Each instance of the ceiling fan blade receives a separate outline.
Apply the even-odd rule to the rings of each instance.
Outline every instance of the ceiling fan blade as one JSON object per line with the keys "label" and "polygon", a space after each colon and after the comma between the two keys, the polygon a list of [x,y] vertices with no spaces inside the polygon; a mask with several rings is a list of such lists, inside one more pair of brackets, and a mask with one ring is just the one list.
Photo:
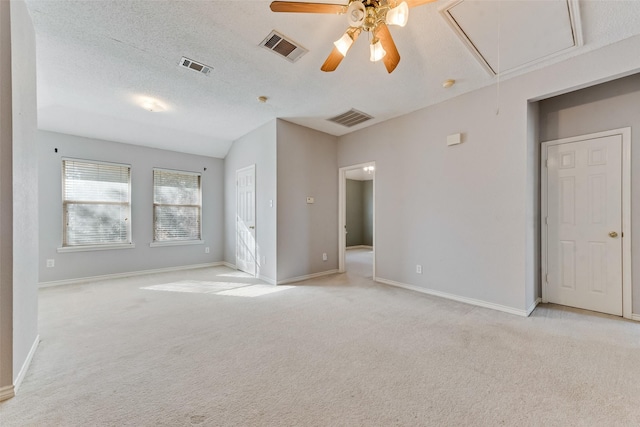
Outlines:
{"label": "ceiling fan blade", "polygon": [[270,6],[270,9],[274,12],[306,13],[307,13],[346,14],[347,6],[337,4],[315,3],[299,2],[277,1],[273,1]]}
{"label": "ceiling fan blade", "polygon": [[[321,67],[321,70],[325,72],[331,72],[335,70],[341,62],[345,56],[334,46],[332,51],[327,58],[325,62]],[[350,34],[352,41],[351,45],[356,41],[361,32],[361,28],[355,28],[351,27],[347,29],[346,33]]]}
{"label": "ceiling fan blade", "polygon": [[419,6],[436,1],[437,0],[405,0],[409,8],[413,8],[414,7]]}
{"label": "ceiling fan blade", "polygon": [[321,67],[321,70],[325,72],[331,72],[335,70],[341,62],[344,57],[335,46],[324,63]]}
{"label": "ceiling fan blade", "polygon": [[386,54],[382,59],[388,72],[389,73],[393,72],[397,66],[400,60],[400,56],[394,41],[388,28],[386,24],[380,22],[376,29],[375,35],[380,41],[383,47],[386,52]]}

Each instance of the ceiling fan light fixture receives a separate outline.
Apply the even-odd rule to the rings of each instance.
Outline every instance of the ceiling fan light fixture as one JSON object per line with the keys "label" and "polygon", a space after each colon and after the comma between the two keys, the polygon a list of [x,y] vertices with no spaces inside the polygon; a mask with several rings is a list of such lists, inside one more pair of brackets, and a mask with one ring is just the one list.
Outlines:
{"label": "ceiling fan light fixture", "polygon": [[366,9],[364,5],[361,1],[353,0],[349,5],[347,11],[347,19],[350,27],[360,27],[363,25],[365,18],[367,14]]}
{"label": "ceiling fan light fixture", "polygon": [[386,51],[384,49],[380,40],[378,39],[374,39],[370,45],[370,61],[372,62],[376,62],[380,60],[386,55]]}
{"label": "ceiling fan light fixture", "polygon": [[335,46],[342,55],[345,56],[352,45],[353,43],[353,39],[347,30],[340,39],[334,42]]}
{"label": "ceiling fan light fixture", "polygon": [[398,26],[403,27],[407,24],[409,15],[409,11],[408,4],[404,0],[401,4],[396,7],[391,9],[387,12],[385,20],[387,25],[394,25]]}

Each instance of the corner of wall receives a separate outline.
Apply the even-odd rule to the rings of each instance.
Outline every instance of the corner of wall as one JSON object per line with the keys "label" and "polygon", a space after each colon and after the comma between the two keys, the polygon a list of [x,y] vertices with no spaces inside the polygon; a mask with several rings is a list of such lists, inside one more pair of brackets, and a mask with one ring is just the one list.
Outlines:
{"label": "corner of wall", "polygon": [[277,120],[272,120],[233,142],[224,161],[224,198],[225,204],[224,225],[224,262],[235,265],[236,239],[236,192],[235,175],[237,170],[254,164],[256,168],[256,242],[260,254],[257,265],[260,275],[267,281],[276,281],[277,252],[276,248],[277,196]]}
{"label": "corner of wall", "polygon": [[[337,137],[282,120],[278,120],[277,139],[277,252],[278,256],[277,273],[277,283],[293,279],[338,269],[338,186]],[[312,197],[315,201],[307,204],[307,197]],[[322,259],[326,252],[327,260]]]}
{"label": "corner of wall", "polygon": [[13,365],[14,385],[20,372],[28,363],[33,343],[37,336],[38,304],[38,271],[36,267],[38,258],[38,171],[36,135],[37,131],[36,55],[35,30],[28,10],[24,0],[10,1],[11,36],[12,100],[13,140],[13,180],[13,273]]}

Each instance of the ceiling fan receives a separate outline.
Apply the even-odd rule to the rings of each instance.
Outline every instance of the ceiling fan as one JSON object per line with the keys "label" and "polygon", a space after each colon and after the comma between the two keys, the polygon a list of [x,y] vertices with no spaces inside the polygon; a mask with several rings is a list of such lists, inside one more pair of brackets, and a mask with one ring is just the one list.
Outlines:
{"label": "ceiling fan", "polygon": [[346,14],[349,26],[341,38],[334,43],[334,48],[320,69],[326,72],[334,71],[338,66],[362,31],[370,32],[372,36],[370,47],[370,60],[374,62],[382,60],[389,74],[394,71],[400,60],[400,56],[387,25],[405,26],[408,20],[409,8],[425,4],[436,0],[406,0],[401,2],[397,0],[349,0],[348,5],[286,1],[273,1],[269,7],[274,12],[311,13],[340,14]]}

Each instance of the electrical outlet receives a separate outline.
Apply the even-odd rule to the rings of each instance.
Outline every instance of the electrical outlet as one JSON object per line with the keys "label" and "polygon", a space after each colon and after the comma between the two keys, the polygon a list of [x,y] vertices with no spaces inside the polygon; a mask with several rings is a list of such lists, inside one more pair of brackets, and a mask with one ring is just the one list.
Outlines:
{"label": "electrical outlet", "polygon": [[273,208],[273,200],[269,200],[269,207],[272,208]]}
{"label": "electrical outlet", "polygon": [[209,247],[205,247],[205,253],[208,254],[210,253],[210,249]]}
{"label": "electrical outlet", "polygon": [[51,268],[55,267],[55,260],[53,259],[47,259],[46,262],[46,266],[47,268]]}
{"label": "electrical outlet", "polygon": [[420,265],[416,265],[416,273],[418,274],[422,274],[422,266]]}
{"label": "electrical outlet", "polygon": [[328,259],[327,253],[323,253],[322,259],[324,260],[322,261],[327,261]]}

